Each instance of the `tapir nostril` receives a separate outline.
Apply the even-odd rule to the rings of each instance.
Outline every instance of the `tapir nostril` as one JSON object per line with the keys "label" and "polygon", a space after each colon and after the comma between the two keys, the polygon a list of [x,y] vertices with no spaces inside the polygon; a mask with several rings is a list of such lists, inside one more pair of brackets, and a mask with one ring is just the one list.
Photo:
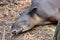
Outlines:
{"label": "tapir nostril", "polygon": [[16,35],[16,31],[13,31],[12,34],[15,35]]}

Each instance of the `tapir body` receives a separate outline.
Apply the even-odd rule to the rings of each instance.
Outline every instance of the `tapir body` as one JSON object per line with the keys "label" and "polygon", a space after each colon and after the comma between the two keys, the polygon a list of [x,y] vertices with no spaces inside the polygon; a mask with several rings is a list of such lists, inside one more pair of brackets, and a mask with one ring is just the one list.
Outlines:
{"label": "tapir body", "polygon": [[[21,15],[16,21],[13,25],[12,28],[12,33],[16,35],[21,32],[23,32],[29,30],[35,26],[33,25],[37,25],[40,21],[41,24],[44,20],[49,20],[49,19],[53,21],[59,21],[60,19],[60,9],[59,11],[60,7],[60,0],[32,0],[30,7],[26,9],[22,14],[21,12]],[[40,18],[41,18],[41,19],[40,20]]]}

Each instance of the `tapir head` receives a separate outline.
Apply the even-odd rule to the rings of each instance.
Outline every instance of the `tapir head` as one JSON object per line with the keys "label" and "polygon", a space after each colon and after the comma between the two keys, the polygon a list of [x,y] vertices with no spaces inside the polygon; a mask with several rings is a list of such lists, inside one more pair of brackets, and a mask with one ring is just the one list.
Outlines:
{"label": "tapir head", "polygon": [[12,29],[12,34],[16,35],[21,32],[23,32],[29,30],[35,26],[39,21],[40,20],[37,14],[36,13],[37,9],[36,8],[32,10],[28,13],[22,13],[18,20],[15,20],[17,21],[13,24]]}

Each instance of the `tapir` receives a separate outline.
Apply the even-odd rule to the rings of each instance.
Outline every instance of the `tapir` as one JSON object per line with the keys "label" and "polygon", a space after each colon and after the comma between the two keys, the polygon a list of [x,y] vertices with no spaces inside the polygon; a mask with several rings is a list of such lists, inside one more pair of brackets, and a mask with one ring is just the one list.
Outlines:
{"label": "tapir", "polygon": [[30,8],[28,8],[24,11],[21,13],[20,12],[20,16],[12,26],[12,34],[17,35],[17,34],[31,29],[36,25],[39,23],[43,23],[42,22],[47,20],[53,22],[60,22],[60,0],[32,0],[31,3],[32,4],[28,7]]}

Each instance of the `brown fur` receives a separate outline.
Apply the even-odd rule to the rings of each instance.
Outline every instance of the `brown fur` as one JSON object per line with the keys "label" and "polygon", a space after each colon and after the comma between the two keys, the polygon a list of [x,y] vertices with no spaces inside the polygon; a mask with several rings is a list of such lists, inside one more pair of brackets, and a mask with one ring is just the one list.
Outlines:
{"label": "brown fur", "polygon": [[58,21],[54,18],[56,17],[51,17],[47,19],[49,21],[53,23],[57,23]]}

